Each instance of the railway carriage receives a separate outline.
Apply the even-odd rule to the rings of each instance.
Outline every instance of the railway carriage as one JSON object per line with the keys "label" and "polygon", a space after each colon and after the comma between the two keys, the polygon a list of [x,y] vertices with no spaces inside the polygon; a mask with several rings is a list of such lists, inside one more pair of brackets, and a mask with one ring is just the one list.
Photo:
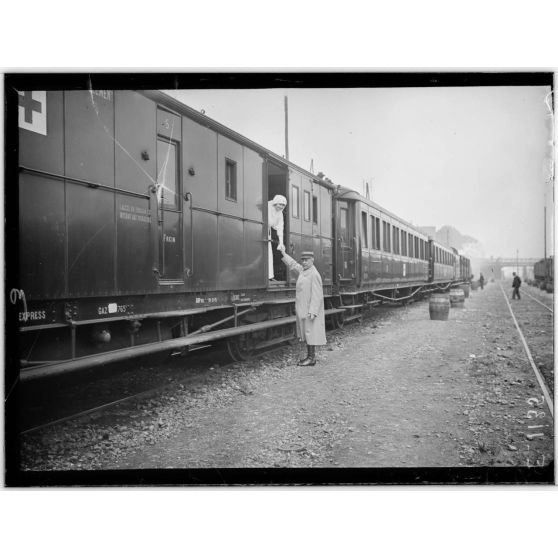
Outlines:
{"label": "railway carriage", "polygon": [[454,281],[467,280],[467,276],[459,277],[460,268],[457,262],[457,257],[453,250],[443,245],[436,241],[431,239],[429,243],[429,254],[431,269],[431,273],[430,282],[445,282],[450,283]]}
{"label": "railway carriage", "polygon": [[11,294],[18,311],[21,377],[26,378],[79,369],[158,351],[181,353],[224,339],[233,358],[241,359],[257,350],[295,338],[294,296],[295,279],[276,258],[277,281],[268,283],[268,250],[267,201],[279,193],[289,200],[285,213],[285,245],[294,258],[304,250],[314,251],[316,266],[323,278],[326,313],[336,325],[361,315],[362,309],[387,299],[404,300],[422,286],[458,280],[451,251],[429,239],[413,226],[349,189],[336,187],[167,95],[157,91],[78,91],[19,91],[19,283]]}
{"label": "railway carriage", "polygon": [[535,283],[543,290],[547,290],[547,292],[553,292],[554,261],[553,257],[551,256],[535,263],[534,268]]}
{"label": "railway carriage", "polygon": [[[335,274],[340,307],[345,309],[344,320],[359,319],[366,308],[387,300],[405,300],[413,290],[425,284],[428,280],[428,264],[426,253],[427,236],[411,225],[375,203],[348,188],[338,188],[334,197],[335,259]],[[337,316],[337,322],[342,317]]]}

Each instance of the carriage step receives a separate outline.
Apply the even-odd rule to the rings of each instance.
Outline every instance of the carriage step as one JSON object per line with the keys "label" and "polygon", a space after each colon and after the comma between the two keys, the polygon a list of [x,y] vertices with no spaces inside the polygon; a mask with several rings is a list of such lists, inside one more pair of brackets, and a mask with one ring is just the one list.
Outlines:
{"label": "carriage step", "polygon": [[207,348],[213,346],[209,344],[203,344],[201,345],[191,345],[187,347],[187,351],[190,352]]}
{"label": "carriage step", "polygon": [[346,310],[342,307],[338,308],[328,309],[324,311],[324,314],[327,315],[335,314],[340,313],[344,313],[345,311]]}
{"label": "carriage step", "polygon": [[350,309],[361,308],[365,305],[363,304],[357,304],[353,305],[340,305],[339,308],[346,309]]}

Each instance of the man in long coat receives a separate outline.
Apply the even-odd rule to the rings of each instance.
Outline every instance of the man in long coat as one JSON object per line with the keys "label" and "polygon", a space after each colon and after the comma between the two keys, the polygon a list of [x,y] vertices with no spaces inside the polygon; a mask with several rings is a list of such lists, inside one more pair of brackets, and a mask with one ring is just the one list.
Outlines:
{"label": "man in long coat", "polygon": [[283,261],[289,269],[298,273],[296,288],[296,318],[297,334],[301,340],[307,343],[307,357],[299,362],[299,366],[312,366],[316,365],[315,350],[316,345],[326,345],[325,321],[322,281],[319,271],[314,267],[314,252],[302,252],[300,264],[286,253],[284,247],[281,251]]}

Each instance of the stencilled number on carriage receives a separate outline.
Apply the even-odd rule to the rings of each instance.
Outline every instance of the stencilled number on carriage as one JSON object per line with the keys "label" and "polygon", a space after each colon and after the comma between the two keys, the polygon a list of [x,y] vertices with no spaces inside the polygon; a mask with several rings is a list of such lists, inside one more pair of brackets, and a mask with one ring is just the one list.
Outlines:
{"label": "stencilled number on carriage", "polygon": [[124,313],[133,309],[133,306],[130,304],[121,304],[111,303],[106,306],[99,306],[97,312],[98,310],[98,315],[102,315],[118,313]]}
{"label": "stencilled number on carriage", "polygon": [[215,303],[218,301],[217,297],[210,297],[206,298],[196,297],[195,302],[197,303],[196,304]]}

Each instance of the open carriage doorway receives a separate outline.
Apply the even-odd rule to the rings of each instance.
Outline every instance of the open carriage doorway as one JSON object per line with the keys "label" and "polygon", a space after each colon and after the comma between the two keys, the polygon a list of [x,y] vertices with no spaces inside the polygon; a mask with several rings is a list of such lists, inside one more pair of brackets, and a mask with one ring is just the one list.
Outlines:
{"label": "open carriage doorway", "polygon": [[289,202],[287,193],[288,191],[288,169],[267,161],[268,211],[266,218],[269,242],[268,245],[268,276],[270,279],[270,284],[282,283],[286,283],[287,279],[287,270],[285,265],[282,261],[282,254],[277,250],[280,240],[289,252],[289,245],[288,241],[289,237],[289,209],[288,205],[283,211],[283,238],[280,239],[278,232],[273,225],[277,223],[278,217],[274,217],[271,212],[275,210],[270,203],[277,196],[282,196]]}

